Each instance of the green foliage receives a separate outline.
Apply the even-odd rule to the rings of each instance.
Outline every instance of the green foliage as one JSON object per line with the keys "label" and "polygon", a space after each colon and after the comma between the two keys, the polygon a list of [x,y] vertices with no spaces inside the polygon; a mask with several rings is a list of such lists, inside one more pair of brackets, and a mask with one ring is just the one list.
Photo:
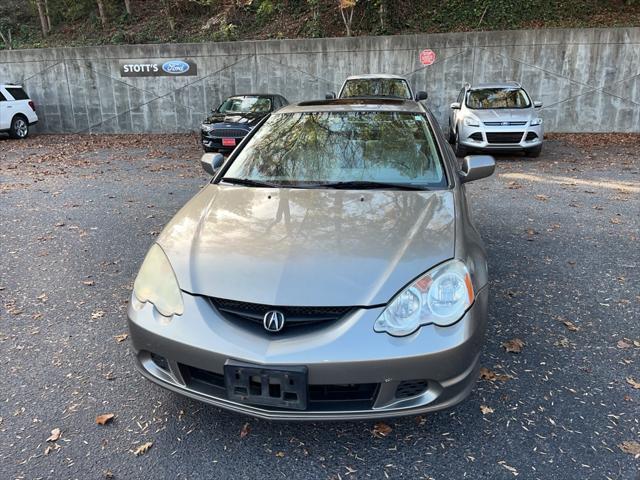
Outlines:
{"label": "green foliage", "polygon": [[218,31],[213,34],[213,41],[233,41],[238,39],[238,28],[235,24],[231,23],[222,23]]}
{"label": "green foliage", "polygon": [[[123,0],[103,0],[108,18],[108,28],[103,28],[98,17],[96,0],[47,0],[52,29],[43,39],[35,0],[0,0],[0,31],[12,33],[14,48],[42,46],[124,43],[144,43],[198,41],[227,41],[256,38],[282,38],[336,36],[345,35],[345,25],[338,6],[340,0],[176,0],[132,1],[133,15],[126,14]],[[380,35],[460,31],[555,27],[640,26],[640,0],[448,0],[441,2],[418,0],[343,0],[344,5],[355,3],[352,28],[354,35]],[[215,33],[202,26],[214,18]],[[6,48],[0,40],[0,48]]]}

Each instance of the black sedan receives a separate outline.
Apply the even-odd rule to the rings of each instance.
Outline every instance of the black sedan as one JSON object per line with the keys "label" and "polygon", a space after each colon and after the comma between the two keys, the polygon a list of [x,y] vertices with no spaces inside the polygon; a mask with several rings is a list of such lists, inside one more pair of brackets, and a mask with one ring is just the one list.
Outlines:
{"label": "black sedan", "polygon": [[289,103],[283,96],[275,94],[246,94],[233,96],[228,98],[203,121],[201,128],[201,140],[205,152],[228,152],[234,149],[242,140],[265,116]]}

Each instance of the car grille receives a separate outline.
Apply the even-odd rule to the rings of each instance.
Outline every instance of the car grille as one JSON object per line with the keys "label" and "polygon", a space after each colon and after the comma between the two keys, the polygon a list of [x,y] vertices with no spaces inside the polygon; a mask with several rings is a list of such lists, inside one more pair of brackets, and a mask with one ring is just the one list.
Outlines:
{"label": "car grille", "polygon": [[219,129],[215,129],[211,130],[210,135],[217,138],[242,138],[247,135],[248,131],[243,129],[221,128]]}
{"label": "car grille", "polygon": [[293,326],[308,325],[323,322],[328,322],[337,320],[343,317],[353,310],[353,307],[320,307],[298,306],[274,306],[210,297],[211,302],[216,309],[228,319],[233,320],[247,320],[262,325],[264,317],[267,312],[275,310],[282,312],[285,317],[285,328]]}
{"label": "car grille", "polygon": [[[336,384],[308,384],[308,395],[307,410],[318,411],[349,410],[367,410],[372,408],[378,393],[379,383],[368,383],[366,384],[348,384],[344,385]],[[227,398],[224,375],[183,364],[179,364],[180,372],[188,388],[213,397],[222,398]],[[275,407],[266,407],[261,404],[260,409],[282,410]]]}
{"label": "car grille", "polygon": [[487,126],[522,126],[526,125],[527,121],[509,121],[505,122],[497,121],[490,121],[488,122],[482,122]]}
{"label": "car grille", "polygon": [[395,394],[396,398],[407,398],[415,396],[420,394],[427,390],[428,384],[428,380],[409,380],[407,381],[403,381],[398,384]]}
{"label": "car grille", "polygon": [[486,132],[487,140],[490,143],[519,143],[522,139],[524,132]]}

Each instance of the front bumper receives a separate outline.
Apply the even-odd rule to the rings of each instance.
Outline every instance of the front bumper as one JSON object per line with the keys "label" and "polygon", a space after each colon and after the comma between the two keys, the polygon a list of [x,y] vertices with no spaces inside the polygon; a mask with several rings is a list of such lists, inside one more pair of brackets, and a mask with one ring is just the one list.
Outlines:
{"label": "front bumper", "polygon": [[466,147],[473,150],[492,151],[523,151],[535,148],[542,144],[544,134],[542,125],[530,126],[531,125],[517,126],[487,126],[481,123],[478,127],[468,126],[463,124],[459,126],[458,137],[460,143]]}
{"label": "front bumper", "polygon": [[[185,314],[169,320],[159,315],[151,304],[141,304],[133,297],[128,311],[130,335],[136,355],[136,364],[140,372],[149,380],[171,390],[220,407],[266,419],[289,420],[325,420],[377,418],[417,414],[446,408],[457,404],[469,394],[477,378],[478,363],[486,325],[488,288],[478,291],[474,304],[459,322],[449,327],[425,326],[409,337],[397,338],[373,331],[373,324],[383,308],[358,309],[340,320],[309,330],[305,327],[294,327],[276,334],[270,334],[259,327],[231,321],[220,315],[205,298],[184,293]],[[220,378],[229,359],[268,367],[307,366],[309,387],[373,384],[377,386],[370,405],[345,408],[342,402],[328,402],[301,410],[289,410],[229,401],[225,389],[190,381],[185,372],[194,370],[208,372],[212,378]],[[399,386],[406,381],[425,380],[426,387],[417,394],[398,398]],[[167,363],[157,363],[157,358],[164,358]]]}
{"label": "front bumper", "polygon": [[[232,134],[227,134],[223,131],[219,131],[213,130],[209,131],[201,130],[201,144],[205,150],[213,150],[221,152],[230,152],[240,143],[249,132],[248,130],[241,135],[239,131]],[[223,138],[235,138],[235,146],[226,146],[222,144]]]}

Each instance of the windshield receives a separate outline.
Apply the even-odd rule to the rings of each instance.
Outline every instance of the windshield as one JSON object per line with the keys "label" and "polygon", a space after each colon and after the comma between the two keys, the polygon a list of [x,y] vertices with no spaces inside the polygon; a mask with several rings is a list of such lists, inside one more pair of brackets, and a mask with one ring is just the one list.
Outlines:
{"label": "windshield", "polygon": [[406,81],[402,79],[356,79],[352,80],[347,80],[340,95],[340,98],[375,96],[388,96],[406,99],[411,99],[411,95],[410,90]]}
{"label": "windshield", "polygon": [[526,108],[530,108],[530,101],[528,96],[524,90],[511,88],[489,88],[487,89],[471,90],[468,95],[467,100],[467,107],[471,109],[503,109],[507,108],[511,109]]}
{"label": "windshield", "polygon": [[320,186],[340,182],[376,182],[425,188],[446,186],[446,178],[433,133],[424,115],[420,114],[395,112],[313,112],[307,113],[276,114],[270,117],[233,161],[223,179],[230,178],[267,182],[274,186]]}
{"label": "windshield", "polygon": [[230,97],[221,104],[217,111],[224,114],[231,113],[268,113],[271,109],[271,101],[269,97],[247,96],[237,96],[235,97]]}

